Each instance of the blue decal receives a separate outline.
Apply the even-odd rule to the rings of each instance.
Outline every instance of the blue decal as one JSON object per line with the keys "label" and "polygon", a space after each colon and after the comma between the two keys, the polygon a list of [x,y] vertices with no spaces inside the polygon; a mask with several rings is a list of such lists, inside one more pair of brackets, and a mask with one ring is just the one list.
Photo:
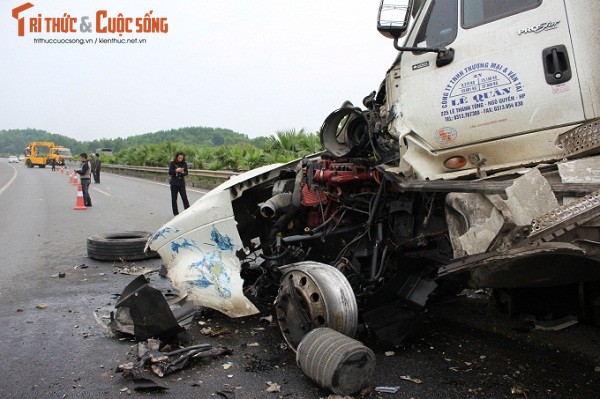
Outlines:
{"label": "blue decal", "polygon": [[234,248],[230,238],[226,235],[222,235],[213,225],[213,228],[211,232],[211,240],[216,243],[217,246],[222,250],[226,250],[233,251]]}
{"label": "blue decal", "polygon": [[186,249],[190,250],[199,249],[198,245],[193,241],[192,241],[185,238],[179,242],[173,241],[171,244],[171,250],[174,252],[179,253],[179,249]]}
{"label": "blue decal", "polygon": [[155,240],[161,237],[164,238],[166,233],[175,233],[175,234],[179,232],[179,229],[175,228],[167,227],[165,227],[155,232],[149,240],[149,244],[153,243]]}
{"label": "blue decal", "polygon": [[225,268],[220,257],[220,253],[216,252],[206,253],[200,250],[198,260],[189,266],[190,269],[195,269],[195,272],[199,274],[198,278],[195,281],[195,286],[199,288],[207,288],[214,285],[219,295],[223,298],[231,298],[231,292],[230,288],[231,282],[231,277],[227,272],[226,266]]}

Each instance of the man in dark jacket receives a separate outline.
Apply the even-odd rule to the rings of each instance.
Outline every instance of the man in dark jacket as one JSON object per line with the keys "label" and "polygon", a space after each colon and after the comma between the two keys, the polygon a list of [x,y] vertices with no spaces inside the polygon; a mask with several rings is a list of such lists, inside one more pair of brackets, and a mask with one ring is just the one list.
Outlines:
{"label": "man in dark jacket", "polygon": [[177,193],[180,195],[184,205],[184,209],[188,209],[190,205],[187,196],[185,184],[185,178],[188,174],[188,167],[185,158],[185,154],[182,152],[177,152],[169,165],[170,184],[171,194],[171,198],[173,215],[179,215],[177,200]]}
{"label": "man in dark jacket", "polygon": [[95,160],[93,166],[93,173],[94,183],[100,183],[100,176],[101,162],[99,153],[95,153]]}
{"label": "man in dark jacket", "polygon": [[84,204],[87,208],[92,206],[91,199],[89,192],[89,186],[91,182],[91,167],[90,163],[88,159],[87,153],[81,153],[80,156],[81,165],[81,169],[75,172],[81,176],[82,195],[83,193]]}

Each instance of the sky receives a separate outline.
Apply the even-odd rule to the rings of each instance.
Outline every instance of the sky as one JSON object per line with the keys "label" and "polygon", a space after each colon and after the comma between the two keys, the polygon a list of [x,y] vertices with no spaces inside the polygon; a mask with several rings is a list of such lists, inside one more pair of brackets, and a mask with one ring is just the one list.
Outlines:
{"label": "sky", "polygon": [[[253,137],[274,135],[277,131],[293,129],[317,132],[325,118],[347,100],[360,107],[364,97],[378,88],[397,53],[391,41],[377,32],[376,23],[379,0],[77,0],[1,0],[0,5],[0,129],[37,128],[83,141],[129,136],[189,126],[225,128]],[[168,23],[168,32],[147,32],[143,30],[145,14]],[[131,19],[130,32],[109,32],[109,22],[118,21],[119,14]],[[52,32],[52,21],[68,21],[64,16],[78,19],[73,25],[75,32]],[[23,19],[23,36],[19,36],[19,21],[12,16],[12,10],[28,2],[34,5],[17,16]],[[35,38],[49,41],[86,40],[92,43],[35,43]],[[40,13],[42,22],[37,33],[30,19],[38,19]],[[101,43],[112,39],[138,41],[138,43]],[[92,24],[90,33],[81,27],[82,20]],[[142,31],[136,33],[138,17]]]}

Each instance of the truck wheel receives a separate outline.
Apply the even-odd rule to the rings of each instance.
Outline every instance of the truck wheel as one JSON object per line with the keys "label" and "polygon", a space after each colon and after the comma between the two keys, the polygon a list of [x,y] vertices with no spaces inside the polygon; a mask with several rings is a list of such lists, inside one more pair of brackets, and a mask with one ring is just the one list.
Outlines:
{"label": "truck wheel", "polygon": [[31,168],[33,168],[33,165],[31,161],[29,160],[27,160],[26,163],[26,167]]}
{"label": "truck wheel", "polygon": [[44,168],[47,166],[45,164],[41,164],[40,166],[39,164],[39,168]]}
{"label": "truck wheel", "polygon": [[341,272],[332,266],[316,262],[301,262],[282,268],[284,273],[275,303],[278,322],[284,338],[290,347],[295,350],[303,338],[310,330],[320,327],[328,327],[350,337],[355,334],[358,321],[358,310],[355,296],[349,282]]}
{"label": "truck wheel", "polygon": [[159,257],[155,251],[144,252],[145,245],[152,233],[140,231],[123,231],[125,232],[105,233],[100,233],[87,238],[87,247],[88,257],[93,259],[110,261],[127,260],[139,260]]}

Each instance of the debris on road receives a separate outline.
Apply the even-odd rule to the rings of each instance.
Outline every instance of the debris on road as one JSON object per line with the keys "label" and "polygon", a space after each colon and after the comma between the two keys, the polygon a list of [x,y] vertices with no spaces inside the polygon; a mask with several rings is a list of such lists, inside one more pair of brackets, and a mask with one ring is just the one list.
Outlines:
{"label": "debris on road", "polygon": [[143,392],[152,391],[154,392],[159,391],[163,391],[169,388],[158,384],[151,380],[146,378],[133,378],[132,380],[134,384],[134,391],[139,392]]}
{"label": "debris on road", "polygon": [[[194,360],[199,359],[215,359],[223,356],[233,354],[230,349],[223,347],[214,347],[209,344],[200,344],[169,351],[161,351],[158,349],[161,344],[159,340],[149,340],[145,342],[138,343],[138,350],[137,361],[120,364],[115,371],[122,373],[123,377],[128,378],[141,378],[142,373],[147,369],[159,377],[163,377],[185,368]],[[163,349],[171,346],[166,345]]]}
{"label": "debris on road", "polygon": [[48,306],[49,305],[45,303],[41,303],[37,305],[36,306],[37,309],[41,309],[42,310],[47,308]]}
{"label": "debris on road", "polygon": [[511,388],[511,394],[516,395],[520,395],[524,397],[526,399],[528,398],[527,393],[529,390],[521,386],[515,386]]}
{"label": "debris on road", "polygon": [[417,384],[421,384],[423,382],[420,379],[409,376],[400,376],[399,378],[402,380],[410,381]]}
{"label": "debris on road", "polygon": [[551,331],[559,331],[566,328],[578,323],[578,317],[574,315],[569,315],[562,318],[553,320],[534,320],[534,327],[536,330]]}
{"label": "debris on road", "polygon": [[385,393],[396,393],[399,391],[400,387],[401,386],[379,386],[374,388],[376,392]]}
{"label": "debris on road", "polygon": [[266,392],[273,393],[280,392],[281,390],[281,386],[276,383],[270,382],[272,381],[268,381],[265,383],[269,386],[268,387],[266,390]]}
{"label": "debris on road", "polygon": [[148,285],[148,281],[145,276],[141,275],[136,278],[126,287],[115,305],[117,309],[116,314],[111,313],[111,320],[109,325],[113,330],[133,335],[139,340],[145,340],[151,337],[166,338],[173,336],[189,327],[195,313],[195,309],[192,303],[186,303],[178,307],[171,308],[162,293],[158,290]]}

